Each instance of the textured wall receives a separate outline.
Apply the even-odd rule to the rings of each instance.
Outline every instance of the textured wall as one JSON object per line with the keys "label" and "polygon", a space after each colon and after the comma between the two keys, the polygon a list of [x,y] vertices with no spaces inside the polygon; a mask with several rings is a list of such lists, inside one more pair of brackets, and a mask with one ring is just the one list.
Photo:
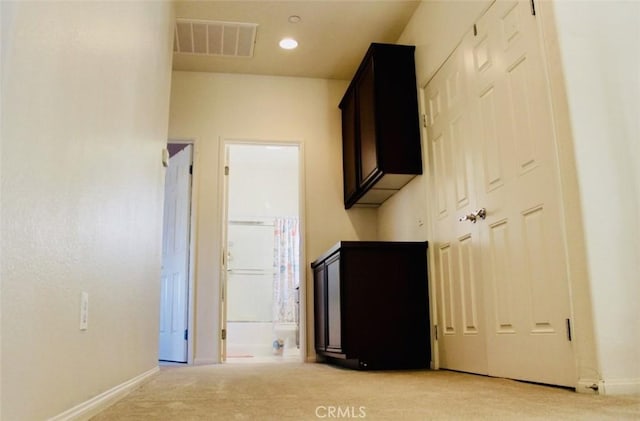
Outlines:
{"label": "textured wall", "polygon": [[[157,345],[163,185],[161,150],[166,143],[172,42],[172,8],[168,2],[2,2],[2,162],[1,166],[2,258],[2,397],[0,418],[8,420],[39,420],[49,418],[157,366]],[[80,292],[89,293],[89,330],[79,331]]]}
{"label": "textured wall", "polygon": [[640,3],[624,1],[597,2],[589,1],[566,2],[558,1],[553,3],[555,14],[560,57],[564,72],[570,123],[572,130],[580,197],[580,202],[568,205],[581,207],[584,218],[584,231],[598,364],[588,368],[600,377],[605,394],[640,393],[640,318],[637,303],[640,292],[638,277],[640,270],[640,168],[638,159],[640,151],[640,55]]}

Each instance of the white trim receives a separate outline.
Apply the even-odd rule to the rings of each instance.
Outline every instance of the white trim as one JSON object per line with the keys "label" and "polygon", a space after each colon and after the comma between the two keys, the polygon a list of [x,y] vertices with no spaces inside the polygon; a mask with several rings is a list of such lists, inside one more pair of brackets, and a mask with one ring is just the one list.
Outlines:
{"label": "white trim", "polygon": [[[305,189],[305,162],[304,139],[287,140],[256,139],[225,137],[221,135],[219,145],[219,163],[221,172],[226,164],[226,151],[228,145],[294,146],[298,147],[298,165],[299,171],[298,188],[298,213],[300,237],[300,287],[299,308],[300,314],[299,327],[300,361],[307,361],[307,325],[307,305],[306,238]],[[228,199],[225,195],[227,191],[223,184],[227,181],[223,178],[219,183],[218,208],[221,230],[226,230],[226,222],[225,217],[228,205]],[[226,327],[226,316],[221,316],[219,322],[219,331]],[[226,236],[221,234],[222,242],[220,250],[224,253]],[[224,362],[223,353],[219,352],[219,363]],[[222,350],[223,342],[219,339],[217,349]],[[222,310],[223,302],[220,294],[218,305]],[[224,280],[221,278],[226,274],[221,274],[220,286],[222,290]],[[221,270],[223,269],[221,260]]]}
{"label": "white trim", "polygon": [[[439,323],[438,315],[436,279],[437,275],[434,264],[435,258],[433,241],[429,241],[429,245],[427,250],[428,270],[428,291],[430,315],[429,332],[431,351],[430,369],[435,370],[440,369],[439,346],[434,329]],[[423,175],[425,182],[425,186],[424,193],[426,194],[427,210],[425,217],[425,221],[427,234],[427,239],[432,240],[435,230],[435,222],[433,216],[437,214],[436,206],[436,202],[430,198],[436,197],[432,191],[433,186],[429,164],[430,151],[428,141],[427,128],[424,124],[420,124],[420,132],[422,156]],[[419,111],[421,116],[427,116],[427,108],[425,100],[426,90],[428,82],[418,87],[418,95]]]}
{"label": "white trim", "polygon": [[228,177],[226,173],[226,168],[229,164],[228,159],[228,150],[226,142],[223,137],[219,137],[218,142],[218,193],[217,208],[220,226],[220,242],[218,300],[218,313],[219,317],[218,324],[218,343],[216,347],[218,354],[217,364],[226,362],[227,346],[226,338],[222,339],[221,333],[223,329],[227,330],[227,277],[226,266],[228,263],[224,256],[227,256],[228,218]]}
{"label": "white trim", "polygon": [[634,378],[632,379],[623,379],[603,380],[599,382],[599,387],[598,392],[602,395],[640,395],[640,378]]}
{"label": "white trim", "polygon": [[[306,210],[305,206],[306,200],[306,169],[304,141],[291,142],[297,144],[299,153],[298,160],[298,167],[299,171],[298,180],[298,193],[299,197],[298,212],[300,237],[299,254],[300,263],[299,296],[299,324],[298,328],[300,357],[303,362],[308,358],[307,335],[308,318],[307,307],[307,269],[308,267],[306,249]],[[311,349],[315,349],[312,344]],[[314,361],[315,359],[315,351],[314,353]]]}
{"label": "white trim", "polygon": [[191,198],[190,241],[189,276],[188,315],[188,339],[187,364],[194,364],[195,352],[195,330],[196,322],[195,318],[196,282],[196,258],[198,251],[197,243],[198,225],[198,213],[200,177],[199,178],[200,171],[199,144],[196,139],[191,139],[193,149],[192,152],[192,161]]}
{"label": "white trim", "polygon": [[193,362],[194,365],[208,365],[217,364],[221,362],[217,360],[219,359],[209,358],[195,358]]}
{"label": "white trim", "polygon": [[124,397],[134,389],[140,386],[154,375],[159,372],[159,366],[156,367],[106,391],[60,414],[49,419],[50,421],[85,420],[89,419],[115,403]]}

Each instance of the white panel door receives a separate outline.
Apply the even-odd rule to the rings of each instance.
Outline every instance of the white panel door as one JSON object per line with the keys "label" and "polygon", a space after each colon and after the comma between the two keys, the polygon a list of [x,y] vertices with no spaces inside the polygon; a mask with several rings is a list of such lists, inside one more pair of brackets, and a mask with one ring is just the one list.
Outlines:
{"label": "white panel door", "polygon": [[[560,208],[561,204],[549,94],[542,60],[538,29],[528,1],[496,1],[425,88],[424,101],[428,125],[427,132],[432,198],[434,288],[436,296],[440,367],[558,385],[574,386],[576,381],[574,355],[567,329],[570,317],[570,305]],[[486,218],[459,222],[459,218],[473,213],[482,208],[486,209]]]}
{"label": "white panel door", "polygon": [[575,386],[574,354],[567,332],[567,322],[570,318],[570,304],[560,210],[560,195],[550,101],[535,18],[531,13],[529,1],[497,1],[477,23],[477,36],[473,36],[473,75],[472,80],[476,153],[477,205],[488,210],[480,232],[488,328],[487,347],[489,371],[491,375],[566,386]]}
{"label": "white panel door", "polygon": [[472,213],[476,204],[471,142],[473,138],[467,82],[464,48],[458,48],[429,83],[424,92],[424,102],[426,110],[427,132],[433,199],[435,203],[434,234],[430,246],[433,250],[438,323],[437,328],[438,337],[439,363],[441,367],[484,374],[487,374],[486,336],[484,318],[484,307],[478,244],[479,224],[458,222],[459,217]]}
{"label": "white panel door", "polygon": [[163,261],[161,285],[160,322],[159,347],[159,359],[167,361],[187,362],[188,296],[188,285],[190,229],[191,179],[190,169],[192,161],[192,145],[187,145],[184,149],[174,155],[170,160],[165,179],[165,197],[163,229]]}

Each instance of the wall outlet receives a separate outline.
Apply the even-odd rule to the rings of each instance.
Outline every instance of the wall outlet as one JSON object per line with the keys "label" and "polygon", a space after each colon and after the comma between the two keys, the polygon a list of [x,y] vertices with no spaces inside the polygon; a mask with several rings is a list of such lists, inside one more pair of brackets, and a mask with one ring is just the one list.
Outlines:
{"label": "wall outlet", "polygon": [[80,330],[84,331],[88,330],[88,292],[81,292],[80,309]]}

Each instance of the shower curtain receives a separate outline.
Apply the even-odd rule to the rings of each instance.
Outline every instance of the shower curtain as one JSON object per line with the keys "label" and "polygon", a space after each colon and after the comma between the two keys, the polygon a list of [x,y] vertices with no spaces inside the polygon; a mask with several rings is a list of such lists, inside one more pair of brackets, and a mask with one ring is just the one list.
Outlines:
{"label": "shower curtain", "polygon": [[274,225],[274,268],[273,291],[273,322],[296,322],[296,288],[299,284],[299,226],[297,218],[275,218]]}

